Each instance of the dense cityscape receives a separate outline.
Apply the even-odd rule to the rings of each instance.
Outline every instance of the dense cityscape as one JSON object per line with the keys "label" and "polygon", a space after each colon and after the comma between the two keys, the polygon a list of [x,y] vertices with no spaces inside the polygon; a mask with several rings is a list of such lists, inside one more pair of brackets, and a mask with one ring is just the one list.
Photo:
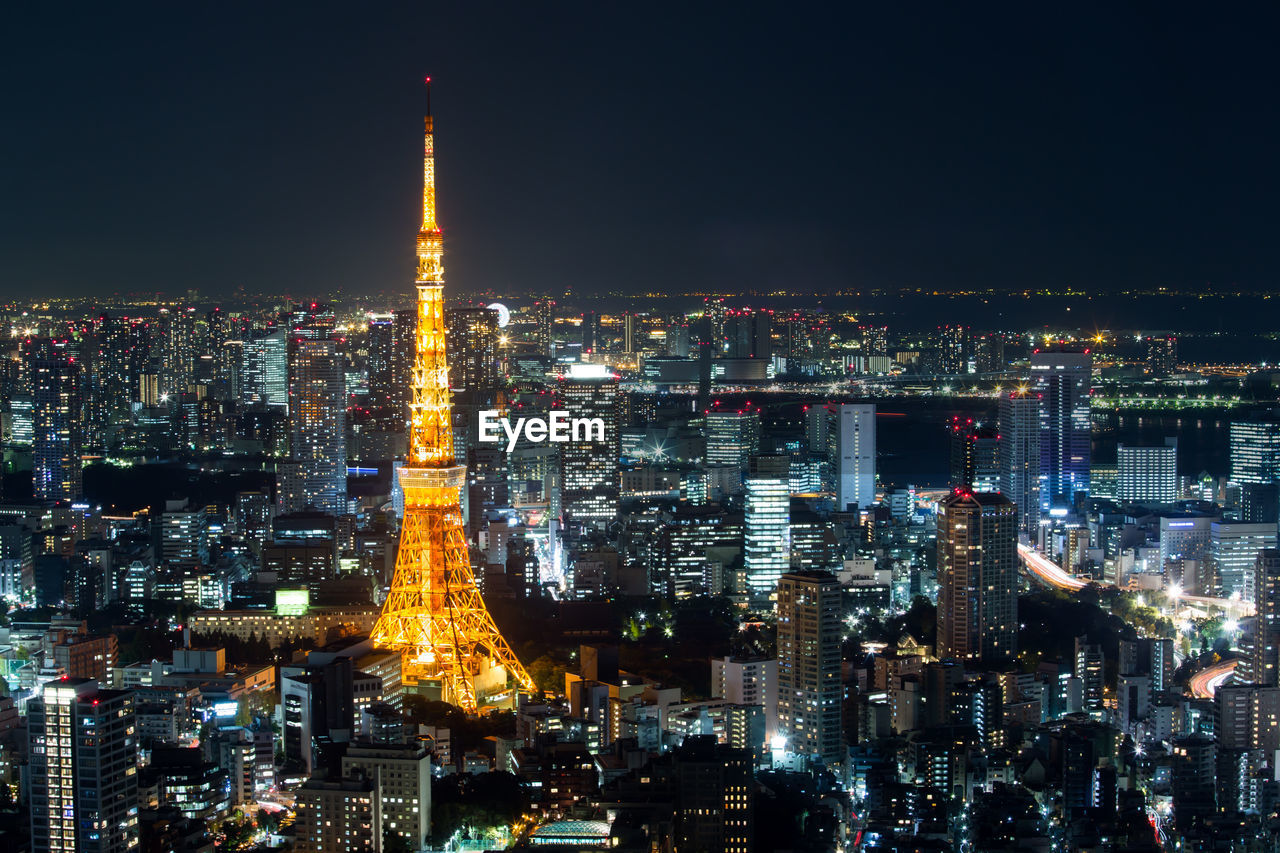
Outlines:
{"label": "dense cityscape", "polygon": [[[1084,19],[989,24],[938,9],[905,25],[885,10],[828,23],[774,12],[746,24],[708,13],[642,24],[608,8],[460,20],[458,10],[409,11],[291,10],[281,4],[255,24],[187,11],[58,22],[60,65],[22,75],[35,94],[12,99],[20,127],[0,246],[0,836],[14,853],[439,853],[535,849],[564,853],[1124,853],[1280,851],[1280,353],[1267,169],[1250,139],[1271,139],[1252,51],[1219,37],[1193,74],[1172,59],[1202,19],[1146,30],[1117,7],[1118,51]],[[430,76],[408,110],[378,88],[423,58],[418,27],[432,30],[431,62],[473,75],[467,97],[432,105]],[[118,42],[142,58],[115,56],[73,110],[54,95],[83,59]],[[539,132],[506,93],[538,75],[514,67],[530,57],[555,80]],[[761,59],[737,49],[763,43],[783,82],[721,78]],[[72,157],[55,128],[82,109],[96,144]],[[392,221],[398,262],[369,257]],[[881,49],[928,71],[895,78]],[[11,50],[31,65],[43,34]],[[668,48],[671,68],[632,71]],[[295,86],[300,57],[321,82]],[[411,142],[412,161],[381,146]]]}

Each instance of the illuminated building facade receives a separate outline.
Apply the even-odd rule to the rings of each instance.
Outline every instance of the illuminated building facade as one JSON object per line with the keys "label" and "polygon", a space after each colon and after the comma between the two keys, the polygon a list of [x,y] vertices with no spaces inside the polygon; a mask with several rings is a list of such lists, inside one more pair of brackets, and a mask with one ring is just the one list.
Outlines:
{"label": "illuminated building facade", "polygon": [[938,604],[937,613],[937,656],[942,659],[970,660],[995,663],[1011,660],[1016,653],[1018,568],[1017,563],[1017,509],[1005,495],[957,490],[939,503],[937,527]]}
{"label": "illuminated building facade", "polygon": [[978,424],[957,417],[951,422],[950,471],[950,485],[960,487],[965,487],[974,491],[991,492],[999,490],[999,432],[992,426]]}
{"label": "illuminated building facade", "polygon": [[1231,468],[1231,480],[1240,484],[1272,484],[1280,482],[1280,418],[1273,417],[1231,422],[1229,434],[1229,444]]}
{"label": "illuminated building facade", "polygon": [[1175,502],[1178,496],[1177,469],[1177,439],[1169,438],[1161,446],[1138,446],[1119,444],[1117,450],[1117,498],[1121,503],[1168,504]]}
{"label": "illuminated building facade", "polygon": [[1212,521],[1208,553],[1214,580],[1215,594],[1226,597],[1238,594],[1244,601],[1253,602],[1256,598],[1254,566],[1260,552],[1277,548],[1277,528],[1275,524]]}
{"label": "illuminated building facade", "polygon": [[289,354],[291,457],[297,465],[295,490],[281,507],[282,512],[297,512],[309,506],[338,516],[347,512],[346,467],[346,401],[344,376],[336,342],[330,339],[297,337],[290,343]]}
{"label": "illuminated building facade", "polygon": [[569,418],[599,419],[604,423],[603,438],[597,430],[582,430],[575,440],[556,444],[560,457],[561,507],[565,530],[572,533],[588,528],[601,529],[614,522],[617,516],[620,487],[620,446],[618,376],[603,365],[575,364],[557,381],[555,408],[569,412]]}
{"label": "illuminated building facade", "polygon": [[957,325],[949,325],[938,328],[939,369],[942,374],[949,375],[967,374],[971,350],[970,331],[968,327]]}
{"label": "illuminated building facade", "polygon": [[57,340],[37,341],[30,353],[28,365],[32,395],[32,413],[33,481],[35,498],[40,501],[79,500],[82,495],[82,480],[81,453],[83,421],[80,366],[68,348],[68,342]]}
{"label": "illuminated building facade", "polygon": [[1274,686],[1280,683],[1280,590],[1280,550],[1268,549],[1259,553],[1254,563],[1257,617],[1253,647],[1251,680],[1255,683]]}
{"label": "illuminated building facade", "polygon": [[45,684],[39,697],[28,702],[28,714],[31,834],[32,850],[40,853],[127,853],[139,844],[137,754],[133,694],[127,691],[99,690],[97,682],[86,679],[65,679]]}
{"label": "illuminated building facade", "polygon": [[1147,364],[1149,373],[1157,377],[1170,375],[1176,370],[1178,357],[1177,337],[1170,335],[1157,335],[1146,338]]}
{"label": "illuminated building facade", "polygon": [[1040,436],[1041,398],[1037,394],[1021,392],[1003,392],[999,404],[999,491],[1011,500],[1017,509],[1020,529],[1033,534],[1037,533],[1041,515]]}
{"label": "illuminated building facade", "polygon": [[1030,369],[1033,391],[1041,397],[1040,422],[1040,475],[1043,483],[1040,495],[1041,510],[1073,507],[1077,495],[1089,493],[1091,454],[1090,400],[1092,359],[1088,353],[1051,351],[1033,353],[1030,359]]}
{"label": "illuminated building facade", "polygon": [[392,400],[394,383],[393,360],[394,325],[395,314],[369,314],[367,328],[366,351],[366,366],[368,381],[368,402],[371,408],[380,408],[389,406]]}
{"label": "illuminated building facade", "polygon": [[836,404],[829,407],[831,420],[828,433],[830,459],[835,488],[837,510],[844,511],[852,504],[864,510],[875,501],[876,452],[876,409],[873,403]]}
{"label": "illuminated building facade", "polygon": [[443,243],[435,212],[433,122],[429,113],[425,120],[423,222],[417,238],[417,340],[411,387],[409,453],[404,466],[397,469],[405,506],[391,591],[370,637],[376,645],[402,652],[403,683],[474,713],[482,703],[514,705],[516,689],[533,690],[533,682],[499,632],[480,595],[471,566],[460,503],[460,491],[466,484],[466,468],[455,461],[443,302]]}
{"label": "illuminated building facade", "polygon": [[835,576],[827,572],[796,572],[785,574],[779,579],[777,589],[778,709],[778,733],[785,741],[785,752],[804,756],[819,757],[830,767],[842,761],[841,607],[842,592]]}
{"label": "illuminated building facade", "polygon": [[723,410],[714,408],[706,413],[706,464],[712,466],[729,466],[745,470],[749,458],[759,453],[760,443],[760,413],[758,409],[746,408],[735,410]]}
{"label": "illuminated building facade", "polygon": [[447,351],[451,354],[449,365],[450,384],[454,391],[482,394],[497,388],[500,382],[498,350],[498,312],[481,305],[467,305],[446,309]]}
{"label": "illuminated building facade", "polygon": [[767,601],[776,591],[779,578],[790,568],[791,558],[790,535],[790,481],[789,458],[781,456],[758,456],[750,458],[748,472],[744,482],[746,494],[744,516],[744,566],[747,587],[745,591],[753,601]]}
{"label": "illuminated building facade", "polygon": [[240,378],[240,391],[242,400],[247,403],[256,403],[282,410],[288,410],[288,370],[287,339],[283,329],[274,329],[251,336],[243,342]]}

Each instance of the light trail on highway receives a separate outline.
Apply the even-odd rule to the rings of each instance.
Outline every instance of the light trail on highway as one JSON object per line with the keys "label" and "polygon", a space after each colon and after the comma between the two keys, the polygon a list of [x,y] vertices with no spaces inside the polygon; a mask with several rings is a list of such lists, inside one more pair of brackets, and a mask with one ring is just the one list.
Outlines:
{"label": "light trail on highway", "polygon": [[[1093,581],[1078,578],[1067,572],[1051,560],[1027,545],[1019,544],[1017,548],[1020,559],[1032,575],[1050,586],[1070,592],[1078,591]],[[1220,609],[1239,618],[1255,615],[1253,604],[1236,598],[1221,598],[1181,594],[1177,600],[1182,603]],[[1100,586],[1114,587],[1114,584],[1100,584]]]}
{"label": "light trail on highway", "polygon": [[1194,697],[1204,699],[1212,699],[1218,688],[1230,678],[1238,664],[1238,660],[1227,660],[1208,667],[1192,676],[1189,682],[1189,687]]}

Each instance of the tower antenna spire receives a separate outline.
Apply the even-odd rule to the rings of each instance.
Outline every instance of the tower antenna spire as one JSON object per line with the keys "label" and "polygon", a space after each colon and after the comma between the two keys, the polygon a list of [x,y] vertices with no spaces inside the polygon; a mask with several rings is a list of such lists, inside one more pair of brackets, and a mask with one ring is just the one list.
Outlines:
{"label": "tower antenna spire", "polygon": [[426,116],[429,117],[432,115],[431,110],[431,77],[426,75],[425,82],[427,99],[426,102],[427,103]]}

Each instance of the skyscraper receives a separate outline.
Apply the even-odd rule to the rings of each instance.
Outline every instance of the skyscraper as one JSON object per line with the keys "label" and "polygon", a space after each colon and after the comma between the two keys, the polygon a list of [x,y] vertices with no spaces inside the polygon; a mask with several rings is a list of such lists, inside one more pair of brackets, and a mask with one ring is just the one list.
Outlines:
{"label": "skyscraper", "polygon": [[571,419],[601,419],[604,431],[583,430],[575,440],[558,444],[560,459],[561,506],[566,530],[572,532],[588,527],[602,529],[613,522],[617,515],[620,490],[620,447],[618,377],[603,365],[576,364],[560,377],[556,387],[556,409],[568,411]]}
{"label": "skyscraper", "polygon": [[876,409],[873,403],[836,404],[830,408],[833,421],[830,426],[829,439],[831,446],[830,456],[835,486],[837,510],[845,511],[851,504],[865,509],[875,501],[876,449]]}
{"label": "skyscraper", "polygon": [[1249,421],[1235,421],[1230,424],[1229,443],[1231,467],[1231,480],[1240,484],[1271,484],[1280,482],[1280,417],[1258,417]]}
{"label": "skyscraper", "polygon": [[772,311],[743,309],[727,311],[724,322],[725,347],[724,354],[731,358],[751,358],[768,359],[772,357]]}
{"label": "skyscraper", "polygon": [[1041,501],[1040,437],[1041,399],[1039,395],[1021,392],[1003,392],[1000,397],[999,412],[999,490],[1014,503],[1018,512],[1020,530],[1035,532],[1039,525]]}
{"label": "skyscraper", "polygon": [[1252,660],[1252,682],[1274,686],[1280,685],[1280,582],[1280,550],[1268,549],[1259,553],[1255,561],[1256,621]]}
{"label": "skyscraper", "polygon": [[535,318],[535,327],[534,338],[537,345],[537,354],[541,356],[550,355],[552,349],[555,301],[547,298],[536,301],[534,310]]}
{"label": "skyscraper", "polygon": [[1147,365],[1150,374],[1157,377],[1167,376],[1175,371],[1177,364],[1177,338],[1170,334],[1150,336],[1146,339]]}
{"label": "skyscraper", "polygon": [[785,740],[785,751],[799,755],[820,757],[829,767],[842,761],[841,605],[841,591],[837,579],[828,572],[798,572],[782,575],[778,582],[777,633],[779,697],[778,707],[779,733]]}
{"label": "skyscraper", "polygon": [[999,434],[995,427],[974,423],[970,420],[963,421],[955,417],[950,426],[950,484],[982,492],[999,491]]}
{"label": "skyscraper", "polygon": [[790,493],[789,458],[782,456],[755,456],[750,459],[745,480],[744,543],[744,565],[748,595],[755,601],[765,601],[777,591],[779,578],[790,568]]}
{"label": "skyscraper", "polygon": [[369,314],[367,330],[367,367],[368,401],[372,408],[383,408],[391,405],[394,381],[393,362],[394,325],[395,314]]}
{"label": "skyscraper", "polygon": [[1117,450],[1117,499],[1123,503],[1160,504],[1174,503],[1178,498],[1177,477],[1177,438],[1167,438],[1162,446],[1138,446],[1119,444]]}
{"label": "skyscraper", "polygon": [[289,417],[291,429],[291,457],[298,465],[298,491],[281,507],[283,512],[297,512],[308,506],[336,515],[347,513],[346,466],[346,408],[345,383],[341,357],[333,340],[297,337],[289,343]]}
{"label": "skyscraper", "polygon": [[127,853],[138,847],[138,813],[137,740],[132,692],[99,689],[95,680],[66,678],[45,684],[38,698],[30,700],[27,714],[30,762],[32,849],[36,853]]}
{"label": "skyscraper", "polygon": [[450,355],[450,385],[456,391],[483,395],[497,388],[500,380],[498,356],[498,313],[482,305],[465,305],[446,309],[447,348]]}
{"label": "skyscraper", "polygon": [[1017,623],[1017,510],[1005,495],[956,490],[939,504],[937,528],[938,603],[937,614],[937,657],[998,663],[1010,660],[1016,654]]}
{"label": "skyscraper", "polygon": [[252,335],[244,342],[242,350],[241,397],[246,403],[258,403],[282,410],[288,410],[288,350],[286,334],[283,329],[273,329]]}
{"label": "skyscraper", "polygon": [[1040,425],[1040,475],[1043,481],[1040,500],[1042,510],[1053,508],[1072,508],[1077,494],[1088,493],[1091,459],[1090,401],[1092,358],[1088,353],[1051,351],[1033,353],[1029,362],[1033,391],[1041,397]]}
{"label": "skyscraper", "polygon": [[1277,528],[1275,524],[1259,524],[1214,521],[1211,525],[1208,554],[1217,594],[1226,597],[1237,594],[1245,601],[1255,602],[1257,592],[1255,566],[1259,553],[1277,548]]}
{"label": "skyscraper", "polygon": [[760,413],[758,409],[744,407],[734,410],[714,408],[706,413],[706,461],[708,465],[722,465],[745,469],[749,458],[759,452],[760,440]]}
{"label": "skyscraper", "polygon": [[33,481],[35,498],[42,501],[79,500],[82,495],[81,447],[83,436],[83,421],[80,368],[66,341],[45,339],[35,342],[28,354],[28,369],[32,394],[33,458]]}

